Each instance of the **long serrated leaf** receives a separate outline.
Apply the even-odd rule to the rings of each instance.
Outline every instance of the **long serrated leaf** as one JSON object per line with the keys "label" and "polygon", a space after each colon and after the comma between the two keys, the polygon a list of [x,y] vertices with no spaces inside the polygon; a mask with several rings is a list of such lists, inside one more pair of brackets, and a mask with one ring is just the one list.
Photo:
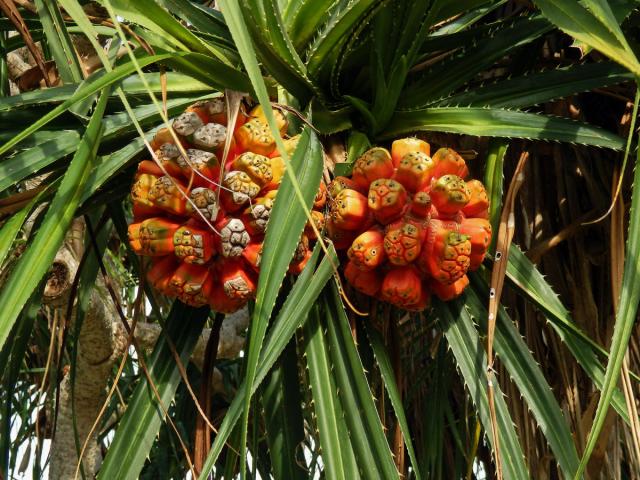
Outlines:
{"label": "long serrated leaf", "polygon": [[294,480],[302,480],[307,477],[302,467],[304,460],[300,454],[299,446],[304,440],[304,429],[302,411],[302,400],[299,387],[295,342],[291,341],[283,353],[276,366],[272,371],[260,398],[264,412],[265,430],[274,478],[284,478]]}
{"label": "long serrated leaf", "polygon": [[[489,442],[493,445],[486,384],[486,376],[487,362],[484,348],[473,324],[473,320],[468,314],[461,301],[445,303],[438,301],[434,305],[436,313],[441,321],[445,336],[456,360],[458,367],[473,401],[478,415],[488,436]],[[516,480],[530,478],[524,460],[524,455],[507,406],[499,387],[495,385],[495,399],[501,454],[505,478]]]}
{"label": "long serrated leaf", "polygon": [[33,209],[42,199],[48,195],[53,185],[50,185],[48,189],[41,192],[37,195],[23,208],[4,223],[0,228],[0,268],[7,257],[12,245],[29,214],[31,213]]}
{"label": "long serrated leaf", "polygon": [[83,78],[82,70],[69,34],[67,30],[61,14],[56,2],[49,0],[35,0],[39,19],[41,23],[50,49],[60,76],[65,83],[71,83],[80,82]]}
{"label": "long serrated leaf", "polygon": [[[280,186],[271,213],[267,227],[260,263],[260,273],[256,296],[256,300],[249,333],[249,347],[246,357],[246,382],[251,385],[254,379],[264,338],[279,290],[307,220],[304,208],[296,201],[294,189],[289,177],[285,177]],[[301,135],[292,159],[287,167],[292,169],[304,193],[306,208],[310,209],[319,186],[322,173],[322,149],[317,136],[307,126]],[[245,416],[248,415],[250,394],[245,400]]]}
{"label": "long serrated leaf", "polygon": [[[550,446],[565,478],[571,478],[577,470],[579,459],[569,425],[542,372],[524,341],[510,319],[505,309],[501,307],[498,313],[494,346],[497,354],[529,407],[539,427]],[[465,298],[468,310],[483,331],[487,329],[487,312],[481,298],[486,298],[489,286],[475,274],[473,280],[474,288],[468,289]],[[475,293],[476,285],[484,293]]]}
{"label": "long serrated leaf", "polygon": [[323,338],[325,334],[321,327],[319,306],[315,305],[312,310],[307,321],[304,326],[305,353],[310,385],[313,398],[313,406],[317,423],[325,477],[329,480],[339,480],[352,477],[346,475],[346,468],[343,462],[343,449],[349,449],[351,445],[344,445],[346,439],[342,439],[339,432],[339,424],[344,420],[339,414],[343,412],[337,394],[337,390],[328,359],[326,346]]}
{"label": "long serrated leaf", "polygon": [[[96,76],[95,81],[88,83],[82,88],[74,93],[74,95],[52,110],[37,121],[16,135],[10,140],[0,147],[0,155],[4,154],[17,144],[66,111],[74,104],[113,84],[130,75],[134,72],[136,68],[130,61],[113,69],[113,71],[105,74]],[[161,54],[163,55],[146,56],[138,60],[140,65],[145,66],[181,55],[179,54]]]}
{"label": "long serrated leaf", "polygon": [[602,62],[591,64],[575,65],[565,68],[530,74],[525,76],[511,78],[486,85],[435,102],[432,106],[481,106],[517,108],[525,107],[534,105],[586,91],[632,80],[634,76],[622,67],[612,62]]}
{"label": "long serrated leaf", "polygon": [[[323,258],[315,273],[314,269],[321,249],[317,245],[312,257],[294,285],[276,319],[265,340],[256,374],[252,392],[256,390],[278,358],[298,328],[306,321],[308,313],[323,289],[333,272],[333,264],[336,260],[335,250],[331,249],[331,256]],[[241,416],[244,408],[244,398],[246,394],[247,384],[245,379],[240,386],[223,420],[199,478],[203,480],[207,479],[224,446]]]}
{"label": "long serrated leaf", "polygon": [[[625,254],[624,270],[619,305],[616,315],[608,362],[606,367],[605,376],[592,427],[588,437],[579,469],[574,478],[579,480],[584,472],[603,427],[620,375],[624,358],[628,348],[629,340],[636,322],[636,316],[640,299],[640,245],[640,180],[640,149],[638,149],[635,166],[635,171],[627,242]],[[637,111],[640,89],[636,96],[634,111]]]}
{"label": "long serrated leaf", "polygon": [[401,429],[407,450],[417,479],[421,479],[420,467],[417,460],[409,427],[404,410],[402,399],[399,392],[390,358],[380,335],[372,326],[369,322],[364,322],[367,334],[384,382],[384,384],[392,404],[396,416]]}
{"label": "long serrated leaf", "polygon": [[[507,278],[516,291],[534,304],[546,317],[552,327],[580,365],[598,388],[602,388],[604,380],[604,368],[598,359],[598,355],[606,356],[607,352],[599,345],[591,339],[576,325],[571,316],[551,287],[534,265],[515,244],[511,244],[507,272]],[[615,391],[613,398],[613,406],[621,417],[628,422],[628,417],[624,399],[620,391]]]}
{"label": "long serrated leaf", "polygon": [[390,479],[400,478],[378,414],[350,328],[348,319],[335,283],[332,283],[325,291],[324,301],[325,313],[321,326],[328,331],[327,341],[330,361],[333,367],[338,393],[345,415],[345,422],[349,431],[356,458],[364,479]]}
{"label": "long serrated leaf", "polygon": [[[640,62],[624,40],[621,44],[619,27],[615,18],[611,21],[607,18],[598,18],[580,2],[576,1],[554,0],[535,0],[534,2],[541,10],[544,16],[561,29],[578,40],[596,49],[616,62],[621,64],[636,75],[640,77]],[[592,8],[596,5],[606,6],[603,2],[589,0],[588,3]]]}
{"label": "long serrated leaf", "polygon": [[405,89],[404,93],[398,104],[400,108],[410,109],[426,105],[448,95],[472,79],[476,74],[489,67],[495,62],[518,47],[524,46],[543,35],[552,29],[552,25],[544,18],[537,16],[536,17],[519,19],[495,32],[488,38],[482,38],[474,45],[451,59],[439,62],[422,74],[421,79]]}
{"label": "long serrated leaf", "polygon": [[20,258],[15,268],[6,282],[0,294],[0,304],[5,306],[0,313],[0,346],[3,345],[12,326],[28,298],[47,271],[56,254],[73,219],[85,188],[85,182],[94,166],[95,159],[102,133],[102,120],[109,95],[103,92],[82,139],[57,192],[53,199],[43,222],[34,238]]}
{"label": "long serrated leaf", "polygon": [[441,107],[397,112],[390,123],[391,127],[380,136],[385,139],[416,131],[439,131],[479,136],[524,138],[546,140],[552,140],[618,149],[624,148],[624,139],[603,129],[568,119],[525,112],[487,108],[467,108]]}
{"label": "long serrated leaf", "polygon": [[[158,403],[158,399],[145,377],[137,386],[116,431],[115,436],[98,474],[98,479],[113,479],[117,478],[128,479],[138,478],[164,419],[164,414]],[[149,373],[165,408],[170,404],[181,381],[181,375],[166,337],[170,338],[183,364],[187,363],[197,342],[209,312],[209,307],[194,308],[175,301],[165,324],[165,336],[160,337],[148,361]]]}

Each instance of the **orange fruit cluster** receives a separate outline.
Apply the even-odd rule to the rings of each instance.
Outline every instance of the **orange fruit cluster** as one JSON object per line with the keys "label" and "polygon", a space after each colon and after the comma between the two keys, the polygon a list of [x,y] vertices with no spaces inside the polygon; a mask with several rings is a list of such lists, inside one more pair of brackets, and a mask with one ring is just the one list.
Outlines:
{"label": "orange fruit cluster", "polygon": [[371,148],[355,161],[350,177],[336,177],[328,187],[330,208],[326,228],[337,249],[346,250],[348,260],[344,269],[345,278],[354,288],[370,296],[375,296],[404,309],[418,311],[428,308],[431,293],[446,301],[460,295],[469,283],[467,272],[479,268],[491,241],[491,228],[488,218],[489,200],[484,186],[479,180],[465,180],[469,173],[463,157],[450,148],[440,148],[432,156],[428,142],[415,138],[404,138],[393,142],[391,152],[384,148]]}
{"label": "orange fruit cluster", "polygon": [[[156,159],[140,161],[131,192],[134,220],[129,227],[129,243],[137,254],[151,257],[146,279],[160,292],[194,306],[210,305],[214,311],[225,313],[236,311],[255,295],[263,241],[271,211],[285,167],[265,118],[263,110],[258,106],[246,114],[240,114],[233,130],[226,163],[221,166],[228,128],[226,105],[224,97],[194,104],[172,121],[172,128],[180,141],[178,146],[168,129],[159,129],[152,142]],[[289,269],[291,273],[299,273],[310,257],[309,241],[315,239],[312,228],[308,226],[301,238]],[[326,187],[321,189],[315,201],[313,216],[319,229],[323,228],[324,216],[319,210],[324,207]],[[282,136],[287,131],[287,120],[279,110],[273,109]],[[292,155],[298,140],[298,136],[284,139],[287,152]]]}

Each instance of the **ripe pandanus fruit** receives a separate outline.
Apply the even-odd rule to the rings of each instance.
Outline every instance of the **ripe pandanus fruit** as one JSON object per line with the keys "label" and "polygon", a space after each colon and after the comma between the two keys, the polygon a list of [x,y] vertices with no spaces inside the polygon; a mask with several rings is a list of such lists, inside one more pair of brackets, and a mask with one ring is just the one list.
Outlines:
{"label": "ripe pandanus fruit", "polygon": [[209,261],[215,253],[214,242],[213,237],[214,233],[206,227],[200,228],[196,222],[191,221],[176,230],[173,237],[174,248],[174,252],[177,257],[185,262],[202,265]]}
{"label": "ripe pandanus fruit", "polygon": [[436,280],[431,280],[430,285],[432,292],[438,296],[441,300],[446,301],[451,300],[461,295],[470,282],[466,274],[451,284],[444,284]]}
{"label": "ripe pandanus fruit", "polygon": [[150,218],[139,223],[134,223],[128,226],[128,230],[129,242],[135,252],[140,255],[151,256],[163,256],[174,252],[173,236],[181,225],[165,218],[159,217],[155,218]]}
{"label": "ripe pandanus fruit", "polygon": [[412,222],[400,220],[388,226],[384,239],[384,249],[389,262],[395,265],[408,265],[418,258],[421,250],[421,246],[424,236],[420,227]]}
{"label": "ripe pandanus fruit", "polygon": [[400,307],[405,307],[418,304],[422,297],[422,284],[420,276],[417,270],[414,266],[409,265],[392,268],[387,272],[382,283],[381,292],[382,298],[386,301]]}
{"label": "ripe pandanus fruit", "polygon": [[227,295],[223,286],[219,279],[212,275],[206,289],[209,303],[213,311],[220,313],[227,314],[232,313],[243,307],[247,302],[247,300],[239,298],[232,298]]}
{"label": "ripe pandanus fruit", "polygon": [[432,158],[436,165],[434,171],[434,177],[440,177],[446,175],[455,175],[462,178],[466,178],[468,174],[468,170],[464,159],[456,152],[452,149],[448,148],[441,148],[435,152]]}
{"label": "ripe pandanus fruit", "polygon": [[239,219],[226,217],[215,224],[220,236],[216,236],[216,249],[224,257],[238,257],[242,255],[242,251],[250,241],[250,237],[243,222]]}
{"label": "ripe pandanus fruit", "polygon": [[[323,213],[313,209],[310,213],[314,224],[318,232],[322,232],[325,227],[325,217]],[[305,226],[304,233],[311,241],[317,239],[316,232],[308,220]]]}
{"label": "ripe pandanus fruit", "polygon": [[177,296],[180,300],[189,305],[196,306],[202,306],[207,304],[208,300],[203,293],[203,289],[209,273],[209,269],[203,266],[187,263],[181,263],[172,276],[169,287],[171,295]]}
{"label": "ripe pandanus fruit", "polygon": [[272,179],[263,189],[269,190],[273,190],[278,188],[281,182],[284,175],[286,166],[282,157],[278,156],[269,158],[272,175]]}
{"label": "ripe pandanus fruit", "polygon": [[[299,134],[287,139],[283,139],[283,143],[285,148],[285,151],[290,158],[294,153],[300,138]],[[269,156],[272,158],[281,156],[281,153],[277,149]]]}
{"label": "ripe pandanus fruit", "polygon": [[171,295],[170,286],[171,278],[178,267],[180,263],[173,255],[167,255],[162,257],[153,258],[151,262],[151,266],[147,272],[147,280],[155,289],[166,295]]}
{"label": "ripe pandanus fruit", "polygon": [[224,259],[215,264],[214,269],[216,272],[220,283],[222,284],[225,295],[231,299],[246,300],[255,297],[256,287],[255,274],[249,270],[249,266],[240,258],[236,259]]}
{"label": "ripe pandanus fruit", "polygon": [[432,213],[432,204],[431,199],[429,194],[423,191],[416,193],[413,198],[410,209],[410,215],[416,219],[421,220],[428,220]]}
{"label": "ripe pandanus fruit", "polygon": [[290,264],[288,269],[289,273],[300,274],[308,262],[311,256],[311,252],[309,248],[309,240],[307,236],[303,233],[297,246],[292,260]]}
{"label": "ripe pandanus fruit", "polygon": [[172,127],[175,132],[180,136],[187,137],[195,133],[195,131],[204,125],[203,121],[198,114],[192,111],[186,111],[177,117],[176,117],[172,123]]}
{"label": "ripe pandanus fruit", "polygon": [[347,248],[352,244],[353,240],[357,237],[358,233],[357,231],[343,229],[335,225],[335,224],[331,217],[329,216],[326,221],[326,227],[329,238],[331,239],[336,249],[340,250]]}
{"label": "ripe pandanus fruit", "polygon": [[369,270],[360,269],[353,261],[349,261],[344,268],[344,274],[347,281],[357,290],[369,296],[374,296],[378,294],[382,285],[382,277],[379,271],[375,269]]}
{"label": "ripe pandanus fruit", "polygon": [[321,180],[318,191],[314,200],[313,209],[320,210],[325,206],[327,197],[327,189],[325,183]]}
{"label": "ripe pandanus fruit", "polygon": [[473,180],[466,182],[471,195],[469,202],[462,210],[466,217],[488,218],[489,201],[485,186],[478,180]]}
{"label": "ripe pandanus fruit", "polygon": [[[175,179],[167,176],[155,177],[155,181],[151,181],[147,178],[143,179],[147,175],[142,175],[138,180],[132,189],[132,195],[134,202],[145,203],[142,196],[146,194],[146,200],[153,206],[161,209],[175,215],[184,215],[186,211],[186,200],[188,196],[188,191],[185,186]],[[146,192],[142,193],[144,189],[150,182],[150,186]],[[144,182],[144,186],[140,188],[140,182]]]}
{"label": "ripe pandanus fruit", "polygon": [[269,220],[275,197],[276,191],[270,191],[263,197],[257,198],[251,205],[246,208],[241,216],[241,218],[247,230],[251,235],[256,236],[263,235],[266,231],[267,224]]}
{"label": "ripe pandanus fruit", "polygon": [[[282,111],[278,108],[271,108],[272,112],[275,118],[277,126],[282,136],[285,133],[288,125],[286,118]],[[252,119],[257,119],[265,124],[268,123],[263,109],[261,105],[257,105],[250,111],[249,116]]]}
{"label": "ripe pandanus fruit", "polygon": [[252,241],[246,246],[242,252],[242,256],[253,269],[257,272],[259,271],[261,257],[262,253],[263,243],[261,242],[254,242]]}
{"label": "ripe pandanus fruit", "polygon": [[398,167],[402,159],[409,153],[421,153],[427,156],[430,156],[430,145],[426,142],[416,138],[411,137],[397,140],[392,143],[391,156],[394,167]]}
{"label": "ripe pandanus fruit", "polygon": [[341,191],[347,189],[358,191],[361,193],[365,193],[368,191],[368,187],[365,189],[361,188],[358,184],[349,178],[342,176],[336,176],[328,186],[328,194],[330,199],[336,198]]}
{"label": "ripe pandanus fruit", "polygon": [[468,236],[471,244],[470,266],[469,270],[476,270],[482,263],[491,242],[492,230],[491,225],[488,220],[481,218],[467,218],[460,223],[459,232]]}
{"label": "ripe pandanus fruit", "polygon": [[373,181],[382,178],[388,178],[392,176],[394,171],[394,167],[392,162],[390,153],[385,148],[376,147],[367,151],[355,161],[352,172],[352,180],[361,188],[366,190]]}
{"label": "ripe pandanus fruit", "polygon": [[432,203],[436,208],[440,218],[450,218],[454,216],[464,207],[469,203],[471,193],[463,179],[455,175],[445,175],[432,181],[430,195]]}
{"label": "ripe pandanus fruit", "polygon": [[213,178],[217,181],[220,171],[220,166],[217,157],[213,153],[197,149],[186,149],[186,159],[183,155],[179,155],[175,160],[181,171],[182,177],[195,186],[202,186],[210,188],[214,186]]}
{"label": "ripe pandanus fruit", "polygon": [[235,212],[255,197],[256,197],[260,190],[260,188],[251,178],[247,173],[235,170],[227,173],[224,178],[223,183],[223,187],[220,197],[223,208],[228,212]]}
{"label": "ripe pandanus fruit", "polygon": [[209,222],[215,222],[220,211],[215,191],[209,188],[203,187],[198,187],[191,190],[189,197],[190,201],[186,202],[186,213],[193,218],[200,220],[205,219]]}
{"label": "ripe pandanus fruit", "polygon": [[267,156],[273,152],[275,148],[275,140],[268,125],[258,118],[254,118],[241,126],[236,131],[234,137],[238,147],[242,151],[248,151]]}
{"label": "ripe pandanus fruit", "polygon": [[335,227],[345,230],[357,230],[362,228],[369,221],[369,214],[367,204],[367,197],[354,190],[344,189],[332,200],[330,208],[330,217]]}
{"label": "ripe pandanus fruit", "polygon": [[410,152],[403,157],[398,166],[394,178],[400,183],[410,192],[416,192],[425,189],[430,183],[434,171],[435,163],[429,156],[421,152]]}
{"label": "ripe pandanus fruit", "polygon": [[377,221],[384,225],[390,223],[403,215],[409,207],[407,193],[404,187],[400,183],[395,180],[389,179],[379,179],[371,183],[368,195],[368,206]]}
{"label": "ripe pandanus fruit", "polygon": [[[171,143],[164,143],[154,152],[158,160],[168,174],[174,177],[182,175],[182,170],[177,161],[181,154],[181,152],[175,144]],[[139,164],[138,171],[148,162],[144,161]],[[162,172],[162,170],[156,165],[155,167]],[[159,176],[165,173],[159,173],[158,176]]]}
{"label": "ripe pandanus fruit", "polygon": [[422,285],[420,299],[416,303],[404,306],[403,308],[410,311],[419,312],[423,311],[429,306],[430,302],[430,291],[426,287],[425,283],[423,281]]}
{"label": "ripe pandanus fruit", "polygon": [[352,264],[362,269],[373,269],[381,265],[385,259],[384,237],[382,233],[379,229],[370,229],[356,237],[348,251],[347,254]]}
{"label": "ripe pandanus fruit", "polygon": [[232,165],[234,170],[245,172],[255,184],[262,188],[273,180],[273,174],[271,166],[271,162],[268,157],[250,152],[245,152],[239,156],[234,160]]}
{"label": "ripe pandanus fruit", "polygon": [[469,236],[458,232],[455,222],[444,222],[440,220],[432,220],[423,246],[418,265],[433,278],[441,283],[452,284],[465,275],[470,266],[471,244]]}

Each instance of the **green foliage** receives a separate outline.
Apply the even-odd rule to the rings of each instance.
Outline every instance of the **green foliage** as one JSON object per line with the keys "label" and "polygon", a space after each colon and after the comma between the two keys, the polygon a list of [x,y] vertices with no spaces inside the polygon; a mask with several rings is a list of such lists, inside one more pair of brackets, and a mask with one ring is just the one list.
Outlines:
{"label": "green foliage", "polygon": [[[37,311],[44,277],[73,220],[83,214],[103,222],[99,247],[117,260],[114,270],[129,277],[122,291],[133,299],[145,276],[130,249],[110,245],[112,227],[124,240],[128,191],[134,168],[161,118],[158,104],[148,98],[165,92],[159,69],[166,70],[166,113],[171,118],[193,102],[231,90],[250,93],[265,108],[273,98],[288,99],[307,121],[295,154],[287,161],[286,175],[275,201],[265,240],[258,289],[243,359],[217,364],[233,396],[216,395],[216,406],[225,413],[200,476],[245,473],[249,451],[253,470],[277,478],[400,478],[390,446],[394,425],[399,425],[408,455],[408,478],[440,478],[449,473],[470,477],[475,466],[489,467],[494,440],[490,429],[484,345],[488,288],[480,270],[465,297],[447,304],[437,302],[430,314],[408,321],[422,324],[421,337],[405,351],[404,364],[422,364],[425,370],[405,389],[397,384],[386,340],[369,319],[353,323],[331,278],[339,261],[331,246],[317,246],[305,270],[293,284],[285,276],[323,172],[322,141],[346,140],[346,162],[335,167],[334,174],[348,174],[353,162],[370,145],[421,132],[491,137],[483,175],[491,201],[490,221],[497,232],[507,152],[523,145],[515,139],[552,141],[630,151],[633,145],[603,126],[550,115],[547,102],[638,79],[640,67],[626,21],[638,4],[635,0],[534,1],[539,11],[521,6],[513,16],[506,0],[268,0],[220,1],[221,11],[187,0],[101,0],[112,18],[88,17],[77,0],[36,0],[37,13],[20,10],[34,38],[41,41],[46,59],[55,62],[62,85],[10,96],[6,53],[22,46],[23,38],[6,34],[16,29],[8,19],[0,19],[0,191],[3,200],[24,192],[27,180],[40,178],[44,187],[0,224],[0,365],[8,361],[0,401],[0,473],[8,478],[15,449],[6,440],[12,414],[29,418],[28,408],[18,413],[9,392],[24,392],[26,341],[38,341],[47,352],[51,336],[39,334]],[[596,443],[610,404],[625,422],[631,422],[622,394],[616,387],[638,306],[639,195],[633,195],[622,292],[610,352],[583,331],[546,279],[517,246],[512,246],[507,271],[509,289],[547,320],[551,331],[602,395],[581,463],[574,430],[537,358],[504,308],[499,311],[495,348],[511,384],[501,377],[496,398],[501,451],[506,478],[528,478],[527,447],[514,423],[516,411],[500,391],[520,394],[564,478],[581,477]],[[98,478],[134,478],[186,471],[187,462],[148,382],[130,359],[118,384],[128,407],[120,419],[116,401],[109,404],[105,416],[118,417],[114,425],[99,424],[114,435]],[[182,439],[192,436],[193,411],[166,338],[171,338],[185,365],[205,322],[206,312],[175,303],[164,323],[165,302],[150,295],[149,320],[163,323],[164,335],[147,361],[152,380]],[[558,61],[541,56],[542,44],[566,43],[556,26],[585,50],[594,49],[609,59],[572,61],[572,52]],[[84,35],[101,48],[106,38],[113,39],[109,53],[99,52],[103,67],[86,77],[74,46],[75,35]],[[77,296],[81,320],[97,270],[95,257],[81,274]],[[77,329],[53,366],[77,362]],[[120,18],[136,57],[115,58],[123,39],[113,23]],[[28,236],[22,226],[42,207]],[[274,115],[266,108],[269,125],[276,132]],[[364,322],[367,335],[349,328]],[[154,468],[144,468],[149,454]],[[151,131],[139,136],[136,126]],[[477,437],[468,429],[478,424]],[[634,186],[640,181],[637,163]]]}

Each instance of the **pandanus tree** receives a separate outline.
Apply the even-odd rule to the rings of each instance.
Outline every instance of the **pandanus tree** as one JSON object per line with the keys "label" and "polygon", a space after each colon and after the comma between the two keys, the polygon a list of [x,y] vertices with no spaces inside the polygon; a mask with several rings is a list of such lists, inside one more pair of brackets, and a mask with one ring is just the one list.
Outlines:
{"label": "pandanus tree", "polygon": [[[37,476],[47,467],[53,478],[208,478],[445,478],[574,478],[639,474],[640,442],[635,401],[637,350],[624,360],[638,310],[639,197],[630,186],[627,159],[635,152],[638,97],[632,98],[637,77],[637,1],[373,0],[252,0],[205,2],[179,0],[95,1],[3,1],[0,119],[0,357],[2,366],[0,472],[7,478],[30,464]],[[582,225],[610,208],[607,232],[589,251],[574,239],[583,228],[602,229]],[[8,60],[24,45],[34,64],[15,74]],[[584,261],[604,249],[605,265]],[[536,237],[560,225],[561,232],[547,240]],[[50,455],[41,456],[45,438],[52,438]],[[511,242],[515,232],[527,253]]]}

